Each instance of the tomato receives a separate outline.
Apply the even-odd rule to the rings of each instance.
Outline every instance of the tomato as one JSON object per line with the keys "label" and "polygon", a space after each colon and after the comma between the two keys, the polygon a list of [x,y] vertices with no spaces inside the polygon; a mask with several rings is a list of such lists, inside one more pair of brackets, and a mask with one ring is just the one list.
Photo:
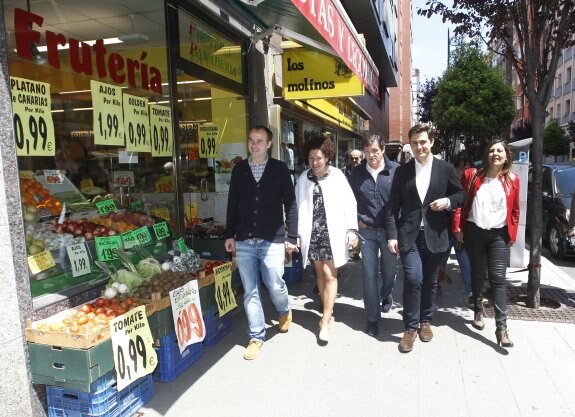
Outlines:
{"label": "tomato", "polygon": [[98,307],[94,312],[96,315],[105,314],[106,310],[106,308],[104,307]]}
{"label": "tomato", "polygon": [[74,333],[75,334],[79,333],[79,327],[76,325],[72,325],[74,326],[70,326],[69,331],[70,333]]}
{"label": "tomato", "polygon": [[97,300],[96,298],[94,305],[95,303],[96,307],[101,307],[105,306],[106,302],[106,300],[102,298],[98,298]]}
{"label": "tomato", "polygon": [[128,311],[124,308],[120,307],[121,308],[116,309],[116,314],[119,316],[124,314]]}
{"label": "tomato", "polygon": [[134,304],[134,299],[129,297],[126,297],[124,300],[124,304],[127,306],[132,306],[130,305]]}
{"label": "tomato", "polygon": [[107,311],[106,309],[106,316],[109,317],[116,317],[117,314],[115,309],[111,308],[110,307]]}
{"label": "tomato", "polygon": [[92,308],[89,304],[85,304],[80,307],[80,311],[87,314],[91,312],[92,312]]}

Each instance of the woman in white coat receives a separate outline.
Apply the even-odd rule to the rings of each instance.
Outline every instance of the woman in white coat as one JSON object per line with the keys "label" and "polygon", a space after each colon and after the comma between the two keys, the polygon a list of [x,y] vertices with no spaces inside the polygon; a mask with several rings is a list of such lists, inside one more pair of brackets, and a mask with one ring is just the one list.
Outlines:
{"label": "woman in white coat", "polygon": [[323,307],[323,315],[319,325],[319,340],[327,343],[329,339],[329,326],[337,293],[337,269],[348,261],[348,249],[352,247],[357,237],[357,209],[355,197],[343,172],[329,165],[335,153],[335,146],[329,137],[318,135],[310,138],[305,147],[304,155],[308,162],[310,169],[301,174],[296,186],[296,195],[298,206],[298,226],[302,256],[304,261],[309,258],[314,265],[317,284]]}

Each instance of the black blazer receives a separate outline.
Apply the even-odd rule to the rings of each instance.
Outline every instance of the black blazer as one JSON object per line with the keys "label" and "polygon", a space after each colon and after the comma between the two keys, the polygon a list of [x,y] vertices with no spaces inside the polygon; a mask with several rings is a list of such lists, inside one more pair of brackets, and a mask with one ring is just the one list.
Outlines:
{"label": "black blazer", "polygon": [[[415,161],[412,160],[396,169],[392,186],[386,221],[387,239],[398,239],[399,251],[407,251],[415,242],[423,217],[424,231],[427,247],[433,253],[445,252],[449,247],[449,232],[451,225],[451,212],[463,202],[464,194],[453,165],[435,157],[432,163],[431,176],[429,188],[423,202],[421,201],[417,190],[415,176]],[[435,212],[429,208],[429,204],[437,199],[448,197],[452,205],[450,210]]]}

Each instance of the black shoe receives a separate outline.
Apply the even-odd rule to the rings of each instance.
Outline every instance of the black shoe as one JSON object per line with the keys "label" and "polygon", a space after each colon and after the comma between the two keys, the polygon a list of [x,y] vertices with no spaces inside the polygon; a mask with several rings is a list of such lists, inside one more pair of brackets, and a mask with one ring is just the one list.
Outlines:
{"label": "black shoe", "polygon": [[393,298],[391,294],[387,299],[382,302],[382,312],[385,313],[389,312],[393,304]]}
{"label": "black shoe", "polygon": [[378,323],[376,322],[368,322],[366,332],[369,336],[376,337],[378,336]]}
{"label": "black shoe", "polygon": [[319,290],[317,285],[315,285],[313,289],[313,293],[315,294],[319,294]]}

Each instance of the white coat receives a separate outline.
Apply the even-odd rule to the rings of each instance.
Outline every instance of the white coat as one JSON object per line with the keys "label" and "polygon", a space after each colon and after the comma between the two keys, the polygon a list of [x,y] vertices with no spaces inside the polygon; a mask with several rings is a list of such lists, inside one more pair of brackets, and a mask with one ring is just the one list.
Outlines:
{"label": "white coat", "polygon": [[[343,266],[347,261],[349,257],[346,241],[347,231],[351,229],[356,231],[358,227],[357,218],[357,206],[355,197],[346,177],[341,170],[330,167],[328,177],[319,182],[322,190],[332,253],[334,262],[336,268]],[[306,170],[300,176],[296,186],[296,196],[298,208],[298,229],[300,241],[300,248],[304,265],[307,259],[312,230],[313,202],[313,193],[314,183],[308,179]]]}

